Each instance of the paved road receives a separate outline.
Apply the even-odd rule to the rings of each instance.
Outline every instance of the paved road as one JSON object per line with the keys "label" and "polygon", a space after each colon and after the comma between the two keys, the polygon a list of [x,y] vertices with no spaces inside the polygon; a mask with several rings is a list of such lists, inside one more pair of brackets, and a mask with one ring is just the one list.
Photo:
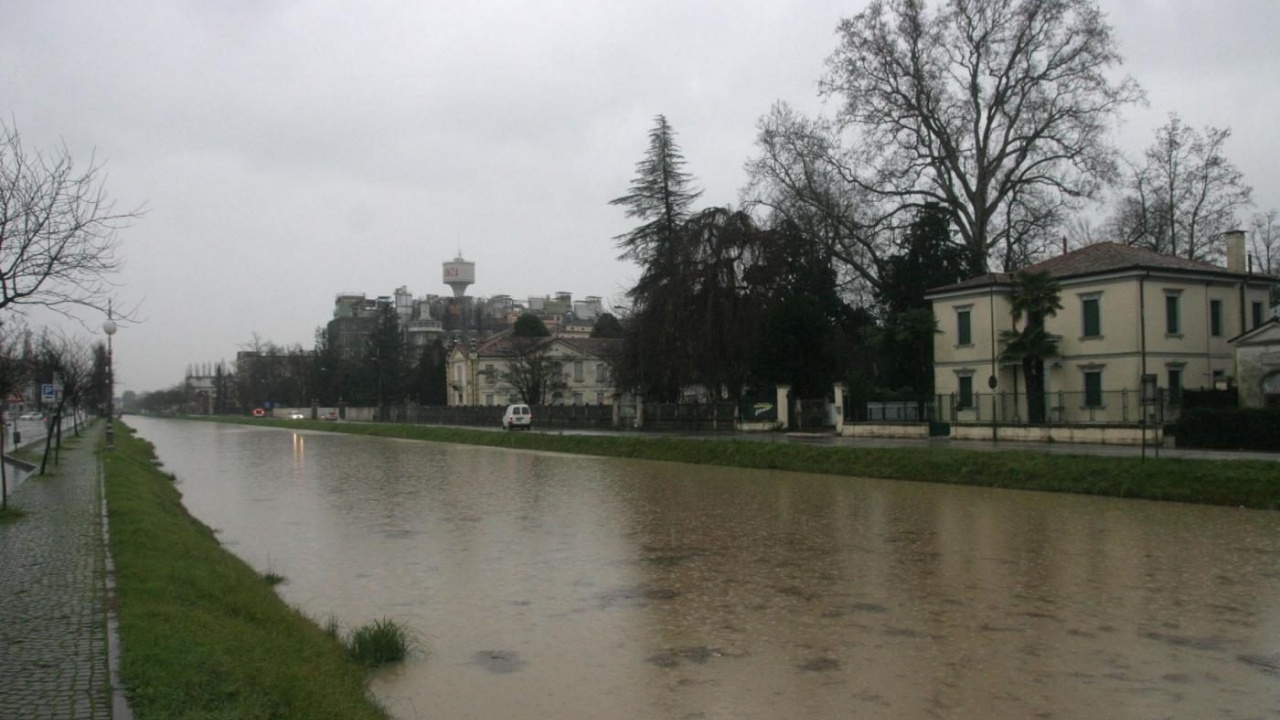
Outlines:
{"label": "paved road", "polygon": [[71,448],[64,448],[60,465],[45,477],[33,477],[18,485],[9,503],[25,514],[17,519],[0,523],[0,718],[75,720],[112,719],[112,697],[109,674],[106,593],[106,563],[99,464],[94,450],[102,430],[100,425],[92,429]]}

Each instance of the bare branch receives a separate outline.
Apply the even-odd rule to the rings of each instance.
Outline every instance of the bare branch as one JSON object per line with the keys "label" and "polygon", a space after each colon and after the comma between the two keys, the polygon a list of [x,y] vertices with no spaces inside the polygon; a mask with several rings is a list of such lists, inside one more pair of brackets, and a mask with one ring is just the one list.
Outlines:
{"label": "bare branch", "polygon": [[26,151],[16,128],[0,123],[0,307],[43,306],[65,314],[75,305],[105,311],[113,288],[107,278],[120,268],[117,233],[142,215],[141,208],[122,212],[106,193],[104,167],[91,158],[87,169],[78,170],[65,146],[50,154]]}

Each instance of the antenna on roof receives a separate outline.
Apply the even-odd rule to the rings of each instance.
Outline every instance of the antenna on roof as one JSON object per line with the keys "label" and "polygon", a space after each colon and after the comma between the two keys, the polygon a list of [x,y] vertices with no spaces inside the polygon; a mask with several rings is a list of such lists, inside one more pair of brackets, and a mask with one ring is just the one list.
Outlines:
{"label": "antenna on roof", "polygon": [[1064,234],[1062,237],[1062,251],[1064,255],[1068,253],[1068,245],[1067,236]]}

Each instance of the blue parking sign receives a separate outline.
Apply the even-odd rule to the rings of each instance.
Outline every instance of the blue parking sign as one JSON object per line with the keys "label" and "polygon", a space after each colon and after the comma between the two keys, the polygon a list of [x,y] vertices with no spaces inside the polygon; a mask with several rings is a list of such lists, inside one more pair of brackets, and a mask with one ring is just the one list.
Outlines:
{"label": "blue parking sign", "polygon": [[53,404],[56,400],[56,390],[54,385],[50,383],[42,384],[42,402],[48,404]]}

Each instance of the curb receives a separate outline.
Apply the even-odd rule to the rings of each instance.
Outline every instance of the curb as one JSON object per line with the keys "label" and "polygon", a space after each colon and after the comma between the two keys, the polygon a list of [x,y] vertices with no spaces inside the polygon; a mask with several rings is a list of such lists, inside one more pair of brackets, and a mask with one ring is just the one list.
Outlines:
{"label": "curb", "polygon": [[121,680],[120,674],[121,642],[119,634],[118,601],[116,589],[114,560],[111,552],[108,510],[105,483],[105,455],[108,451],[103,444],[99,446],[98,469],[101,503],[101,520],[104,560],[104,584],[107,634],[108,670],[108,678],[111,696],[111,720],[135,720],[129,704],[126,689]]}

